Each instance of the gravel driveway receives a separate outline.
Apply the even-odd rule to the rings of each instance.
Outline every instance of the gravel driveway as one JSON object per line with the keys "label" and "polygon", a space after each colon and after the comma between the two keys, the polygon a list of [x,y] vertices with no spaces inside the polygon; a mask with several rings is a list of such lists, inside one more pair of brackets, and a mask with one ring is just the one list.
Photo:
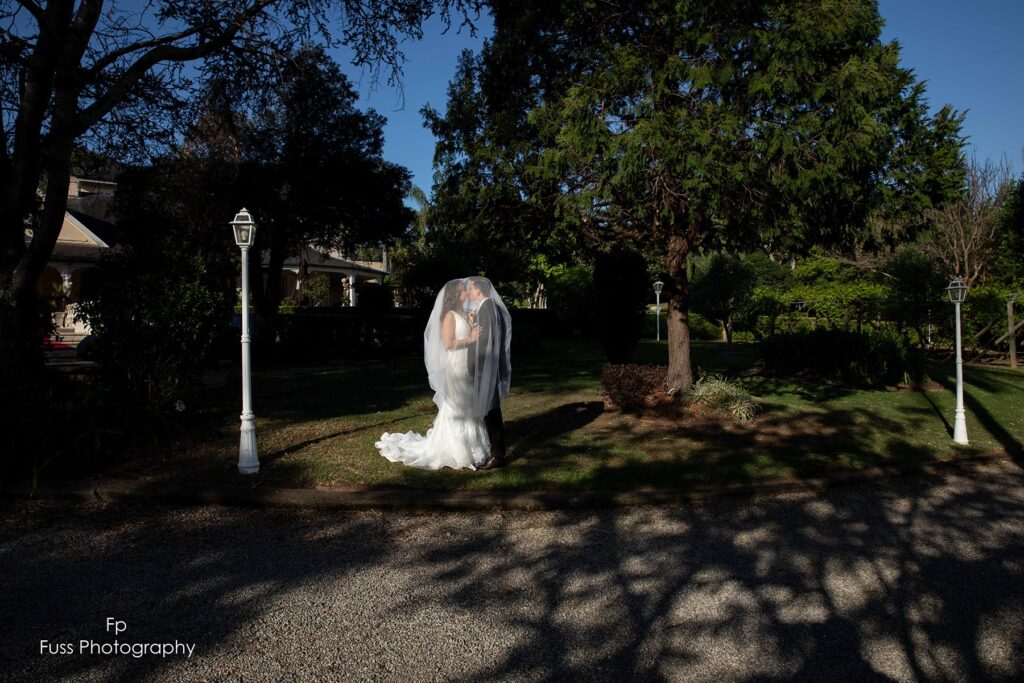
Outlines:
{"label": "gravel driveway", "polygon": [[[295,509],[185,508],[116,504],[7,503],[0,515],[0,678],[18,681],[81,680],[253,681],[280,680],[480,681],[485,680],[613,680],[745,681],[795,678],[841,680],[1022,680],[1024,672],[1024,474],[1012,463],[993,464],[810,495],[792,495],[763,500],[726,500],[688,507],[530,513],[342,513]],[[131,654],[131,646],[194,644],[194,654]],[[110,647],[116,639],[126,654],[81,654],[80,642]],[[107,619],[122,621],[125,631],[115,634]],[[54,653],[39,654],[43,639]]]}

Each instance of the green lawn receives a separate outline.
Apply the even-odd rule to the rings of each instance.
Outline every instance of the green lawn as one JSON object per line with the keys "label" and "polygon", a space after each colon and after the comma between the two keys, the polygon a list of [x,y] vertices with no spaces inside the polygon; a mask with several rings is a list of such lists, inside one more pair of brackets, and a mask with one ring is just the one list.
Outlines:
{"label": "green lawn", "polygon": [[[254,374],[254,399],[262,470],[247,482],[294,486],[401,486],[426,488],[575,489],[624,489],[640,487],[680,487],[791,476],[814,476],[825,471],[946,458],[963,452],[1019,451],[1024,433],[1024,371],[977,366],[966,367],[966,399],[970,449],[955,448],[950,435],[954,403],[952,365],[932,368],[931,377],[944,388],[932,391],[864,391],[805,385],[761,376],[752,371],[757,351],[752,344],[694,343],[694,368],[738,378],[760,402],[762,413],[748,428],[710,422],[693,424],[641,419],[604,407],[597,378],[603,361],[597,344],[546,340],[538,350],[513,358],[513,392],[504,410],[511,467],[487,472],[417,470],[388,462],[372,446],[383,431],[426,431],[436,413],[420,358],[273,368]],[[205,397],[206,409],[169,449],[126,461],[119,473],[164,475],[188,481],[237,482],[237,377],[222,394]],[[642,343],[636,362],[667,363],[666,344]]]}

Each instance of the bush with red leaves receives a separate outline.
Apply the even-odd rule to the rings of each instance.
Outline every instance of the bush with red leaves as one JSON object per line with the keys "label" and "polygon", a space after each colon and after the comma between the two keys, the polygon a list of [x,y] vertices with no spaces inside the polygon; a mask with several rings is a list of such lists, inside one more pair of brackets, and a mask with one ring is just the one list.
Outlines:
{"label": "bush with red leaves", "polygon": [[667,379],[667,370],[666,366],[650,365],[621,364],[604,366],[601,376],[603,393],[613,403],[623,409],[639,409],[646,407],[648,397],[660,389],[664,390]]}

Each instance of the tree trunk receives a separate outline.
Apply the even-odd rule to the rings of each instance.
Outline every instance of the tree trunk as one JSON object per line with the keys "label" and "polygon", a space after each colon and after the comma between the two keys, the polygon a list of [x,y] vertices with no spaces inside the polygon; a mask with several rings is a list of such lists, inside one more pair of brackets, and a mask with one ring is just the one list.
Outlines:
{"label": "tree trunk", "polygon": [[[670,392],[675,395],[689,390],[693,382],[690,354],[690,332],[688,320],[688,307],[689,299],[687,269],[687,257],[691,244],[690,236],[673,234],[669,238],[667,258],[668,277],[673,286],[669,295],[667,316],[669,360],[667,379]],[[690,235],[695,231],[691,230]]]}
{"label": "tree trunk", "polygon": [[[43,155],[41,147],[41,129],[52,90],[56,67],[62,46],[66,41],[66,28],[73,9],[71,3],[51,2],[46,7],[46,21],[50,30],[41,32],[36,47],[29,58],[21,85],[20,102],[15,122],[12,154],[8,156],[7,137],[3,135],[2,166],[2,189],[0,193],[0,285],[9,299],[11,315],[0,315],[0,345],[7,366],[23,370],[42,366],[42,356],[37,331],[40,323],[35,292],[35,279],[31,278],[30,255],[25,242],[26,223],[36,206],[36,194],[43,172]],[[39,239],[40,226],[36,226],[34,237]]]}
{"label": "tree trunk", "polygon": [[53,251],[64,221],[71,170],[71,157],[74,139],[73,120],[78,91],[64,92],[58,90],[52,124],[43,153],[43,167],[46,178],[46,194],[41,218],[35,227],[31,241],[15,264],[9,280],[9,290],[14,309],[15,329],[6,331],[19,339],[10,350],[17,353],[19,348],[24,354],[24,362],[39,365],[43,356],[30,350],[41,345],[42,320],[36,288],[37,283]]}
{"label": "tree trunk", "polygon": [[[99,18],[102,2],[82,3],[75,11],[75,2],[47,2],[45,25],[29,61],[16,120],[13,161],[5,161],[4,175],[12,175],[0,201],[0,228],[3,232],[4,251],[0,265],[0,283],[7,288],[14,308],[13,325],[0,332],[4,337],[5,351],[24,356],[24,361],[41,367],[41,321],[36,284],[51,255],[63,224],[66,208],[74,140],[80,134],[78,117],[79,63]],[[41,219],[34,227],[32,239],[26,248],[24,241],[25,221],[31,213],[42,174],[46,176],[46,192]],[[53,98],[49,130],[40,136],[52,88]]]}

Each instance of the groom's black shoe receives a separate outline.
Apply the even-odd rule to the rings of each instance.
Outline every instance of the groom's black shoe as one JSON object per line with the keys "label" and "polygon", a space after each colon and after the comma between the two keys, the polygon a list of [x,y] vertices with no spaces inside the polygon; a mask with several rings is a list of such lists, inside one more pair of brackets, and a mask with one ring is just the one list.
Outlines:
{"label": "groom's black shoe", "polygon": [[486,462],[485,462],[476,469],[482,470],[497,469],[505,466],[504,459],[491,456]]}

